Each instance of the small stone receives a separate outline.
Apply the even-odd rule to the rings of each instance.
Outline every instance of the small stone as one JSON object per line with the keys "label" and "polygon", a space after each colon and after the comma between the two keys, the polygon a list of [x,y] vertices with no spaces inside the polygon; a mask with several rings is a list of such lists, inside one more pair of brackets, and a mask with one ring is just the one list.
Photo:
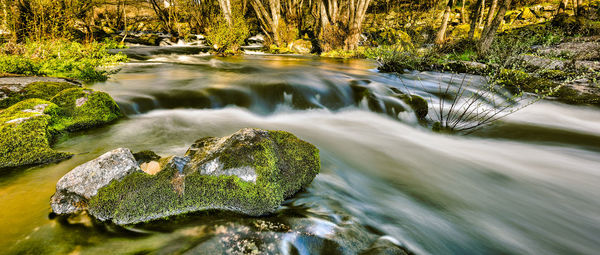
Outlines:
{"label": "small stone", "polygon": [[147,174],[154,175],[161,171],[161,167],[159,163],[156,161],[149,161],[151,162],[142,163],[140,166],[141,170],[147,173]]}
{"label": "small stone", "polygon": [[76,107],[80,107],[84,105],[88,100],[88,98],[86,97],[83,97],[76,99]]}

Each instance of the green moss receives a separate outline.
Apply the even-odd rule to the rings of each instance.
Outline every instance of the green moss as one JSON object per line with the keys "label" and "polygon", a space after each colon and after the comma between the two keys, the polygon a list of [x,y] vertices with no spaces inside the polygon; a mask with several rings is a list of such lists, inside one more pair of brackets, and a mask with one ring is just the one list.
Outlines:
{"label": "green moss", "polygon": [[520,70],[510,69],[504,69],[500,71],[500,73],[495,75],[492,80],[498,85],[506,88],[514,92],[518,92],[522,91],[525,92],[536,93],[549,90],[558,86],[559,85],[547,79],[539,77],[536,77],[525,72]]}
{"label": "green moss", "polygon": [[90,89],[75,88],[62,91],[50,100],[62,109],[62,118],[54,122],[50,129],[60,132],[64,130],[69,131],[73,131],[103,125],[118,119],[121,115],[119,107],[107,93],[96,91]]}
{"label": "green moss", "polygon": [[149,150],[145,150],[133,154],[134,157],[138,163],[139,164],[152,161],[156,161],[160,159],[160,155],[159,157],[155,152]]}
{"label": "green moss", "polygon": [[[247,182],[236,176],[224,176],[202,175],[200,171],[187,168],[183,175],[173,165],[164,162],[168,160],[161,159],[163,170],[154,176],[139,172],[132,174],[119,181],[115,181],[98,191],[98,195],[89,200],[89,213],[102,221],[110,220],[118,224],[128,224],[148,221],[202,210],[215,209],[227,210],[257,216],[274,212],[283,201],[297,191],[309,184],[317,174],[320,168],[320,161],[318,151],[313,145],[300,140],[292,134],[281,131],[268,131],[266,136],[253,137],[251,142],[237,139],[227,140],[227,149],[219,152],[218,157],[224,169],[248,166],[253,167],[257,175],[256,182]],[[220,139],[208,137],[198,140],[185,156],[206,158],[207,154],[204,148],[213,146]]]}
{"label": "green moss", "polygon": [[3,89],[2,91],[6,96],[4,99],[0,100],[0,109],[4,109],[25,99],[34,98],[49,100],[57,94],[62,91],[66,89],[73,88],[77,88],[78,86],[70,83],[64,82],[36,82],[26,85],[22,91],[12,91],[8,89]]}
{"label": "green moss", "polygon": [[424,120],[428,113],[429,107],[428,108],[428,103],[426,100],[419,96],[415,95],[404,95],[400,98],[411,107],[419,120]]}
{"label": "green moss", "polygon": [[64,82],[35,82],[28,85],[25,89],[25,98],[37,98],[46,100],[50,100],[56,95],[62,91],[68,89],[74,88],[78,88],[79,86],[70,83]]}
{"label": "green moss", "polygon": [[565,72],[560,70],[544,69],[539,72],[539,75],[543,78],[554,80],[558,80],[561,81],[567,79],[569,76],[570,75]]}
{"label": "green moss", "polygon": [[56,161],[70,157],[70,153],[56,152],[49,147],[53,136],[48,132],[48,128],[58,108],[55,104],[41,99],[29,99],[14,105],[7,109],[0,111],[0,169],[35,164],[39,164]]}

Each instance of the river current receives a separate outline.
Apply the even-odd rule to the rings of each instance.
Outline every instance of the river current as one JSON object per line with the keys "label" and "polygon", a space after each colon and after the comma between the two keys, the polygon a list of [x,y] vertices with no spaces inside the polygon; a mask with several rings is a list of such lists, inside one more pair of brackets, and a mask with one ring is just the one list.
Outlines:
{"label": "river current", "polygon": [[[202,253],[218,242],[212,239],[219,230],[229,231],[232,236],[253,236],[237,242],[252,242],[258,251],[274,251],[293,254],[353,254],[365,249],[378,240],[385,240],[418,254],[597,254],[600,248],[600,110],[593,107],[573,106],[551,101],[541,101],[513,114],[494,124],[470,135],[438,134],[422,126],[410,110],[397,111],[406,105],[386,94],[391,87],[437,102],[436,89],[452,80],[451,74],[416,72],[401,75],[379,73],[374,62],[363,60],[336,60],[311,57],[255,56],[222,58],[200,55],[161,54],[134,60],[107,81],[90,85],[94,89],[108,92],[118,103],[127,117],[107,127],[76,133],[60,139],[54,148],[77,154],[71,160],[12,172],[0,177],[0,253],[59,254],[133,253],[138,254]],[[67,223],[49,218],[49,199],[59,178],[76,166],[120,146],[136,151],[150,149],[161,155],[181,155],[196,139],[206,136],[224,136],[246,127],[286,130],[317,146],[321,152],[322,170],[309,188],[286,202],[275,215],[259,219],[228,215],[201,215],[183,222],[153,224],[122,229],[111,226],[99,226],[86,221]],[[256,234],[256,222],[285,227]],[[356,86],[370,88],[372,99],[356,97]],[[469,82],[484,83],[480,77],[468,76]],[[247,247],[227,252],[248,252]]]}

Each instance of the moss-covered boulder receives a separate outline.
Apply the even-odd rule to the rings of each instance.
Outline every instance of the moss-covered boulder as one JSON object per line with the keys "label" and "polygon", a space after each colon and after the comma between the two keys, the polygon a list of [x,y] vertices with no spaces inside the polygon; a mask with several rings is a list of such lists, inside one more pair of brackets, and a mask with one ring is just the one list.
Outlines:
{"label": "moss-covered boulder", "polygon": [[26,99],[35,98],[49,100],[61,91],[72,88],[77,88],[80,86],[75,84],[66,82],[34,82],[26,85],[4,85],[0,86],[0,109],[4,109],[21,101]]}
{"label": "moss-covered boulder", "polygon": [[[243,129],[230,136],[220,138],[208,137],[200,139],[193,144],[183,157],[174,156],[162,158],[156,161],[161,170],[150,173],[142,171],[136,171],[99,189],[96,195],[84,202],[90,215],[101,221],[108,221],[121,225],[141,223],[153,220],[205,210],[224,210],[254,216],[260,216],[274,212],[286,198],[290,197],[309,184],[319,172],[320,166],[319,152],[316,147],[287,132],[256,129]],[[83,177],[80,185],[85,185]]]}
{"label": "moss-covered boulder", "polygon": [[53,135],[49,132],[49,128],[56,119],[57,114],[60,110],[59,107],[52,103],[41,99],[29,99],[18,103],[4,110],[0,110],[0,169],[52,162],[61,160],[70,157],[70,153],[58,152],[54,150],[50,147]]}
{"label": "moss-covered boulder", "polygon": [[108,94],[88,89],[84,89],[68,83],[59,83],[39,82],[30,84],[13,96],[12,100],[24,100],[16,103],[10,102],[12,106],[0,111],[0,169],[39,164],[62,160],[69,157],[70,153],[57,152],[51,149],[51,144],[56,136],[65,132],[100,126],[115,120],[121,115],[119,107]]}
{"label": "moss-covered boulder", "polygon": [[62,109],[62,113],[65,117],[60,121],[55,124],[57,124],[54,128],[59,130],[74,131],[102,125],[118,119],[121,115],[120,109],[116,103],[107,93],[83,88],[74,88],[61,91],[50,100]]}

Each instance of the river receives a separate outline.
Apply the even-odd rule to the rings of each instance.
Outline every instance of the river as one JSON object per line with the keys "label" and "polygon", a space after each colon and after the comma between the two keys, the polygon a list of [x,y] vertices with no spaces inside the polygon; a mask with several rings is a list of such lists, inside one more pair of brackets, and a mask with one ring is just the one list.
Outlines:
{"label": "river", "polygon": [[[138,254],[201,253],[211,241],[208,229],[215,226],[242,226],[227,231],[241,231],[248,222],[240,216],[222,215],[202,215],[190,220],[121,229],[113,226],[99,226],[84,220],[75,225],[50,219],[49,199],[59,178],[73,168],[114,148],[126,147],[136,151],[150,149],[163,156],[181,154],[197,139],[206,136],[224,136],[246,127],[286,130],[317,146],[321,150],[322,171],[307,190],[287,201],[274,216],[248,220],[302,227],[302,231],[289,230],[271,235],[255,235],[254,240],[257,246],[275,245],[278,251],[291,254],[340,253],[352,254],[366,247],[374,240],[388,240],[417,254],[597,254],[600,248],[600,110],[594,107],[572,106],[550,101],[539,102],[509,116],[498,123],[470,135],[452,135],[435,133],[420,125],[411,111],[389,113],[373,110],[365,100],[355,98],[350,87],[358,85],[372,89],[384,106],[389,101],[382,91],[392,87],[437,100],[431,89],[450,81],[448,74],[416,72],[400,75],[378,73],[374,62],[365,60],[337,60],[312,57],[253,56],[221,58],[201,55],[171,55],[163,54],[132,61],[107,81],[90,85],[94,89],[108,92],[119,104],[127,117],[106,127],[74,134],[59,140],[55,149],[75,153],[74,158],[60,163],[11,172],[0,177],[0,253],[61,254],[134,253]],[[471,82],[481,82],[480,77],[470,76]]]}

